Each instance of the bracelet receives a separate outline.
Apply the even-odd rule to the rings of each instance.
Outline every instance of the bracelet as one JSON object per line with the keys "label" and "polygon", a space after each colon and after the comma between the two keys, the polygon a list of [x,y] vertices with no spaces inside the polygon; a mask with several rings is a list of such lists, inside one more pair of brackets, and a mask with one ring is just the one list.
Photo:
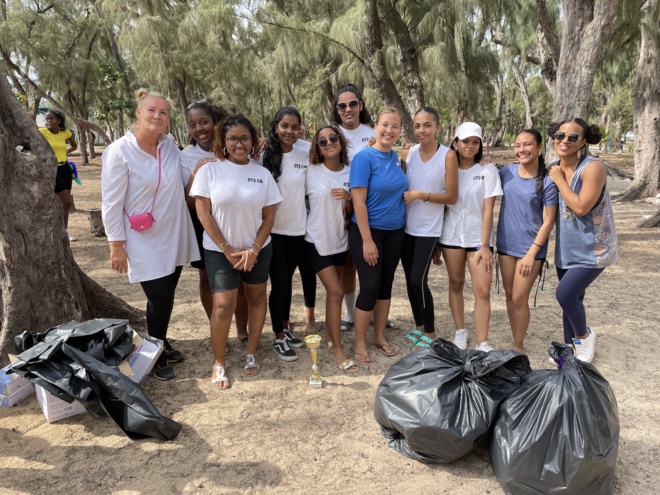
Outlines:
{"label": "bracelet", "polygon": [[255,257],[258,257],[258,252],[257,252],[251,247],[247,250],[250,251],[253,255],[254,253]]}
{"label": "bracelet", "polygon": [[345,201],[352,202],[352,193],[349,191],[348,190],[349,194],[349,199]]}
{"label": "bracelet", "polygon": [[431,193],[430,192],[426,193],[428,194],[427,198],[422,201],[424,202],[428,202],[431,197]]}
{"label": "bracelet", "polygon": [[480,243],[476,245],[476,249],[479,249],[483,247],[490,248],[490,245],[485,243]]}
{"label": "bracelet", "polygon": [[[258,252],[260,252],[262,250],[261,246],[260,246],[255,242],[254,242],[250,245],[252,246],[256,246],[258,248]],[[257,254],[259,253],[254,253]]]}
{"label": "bracelet", "polygon": [[533,241],[533,245],[534,245],[540,248],[541,249],[544,247],[540,245],[534,242]]}

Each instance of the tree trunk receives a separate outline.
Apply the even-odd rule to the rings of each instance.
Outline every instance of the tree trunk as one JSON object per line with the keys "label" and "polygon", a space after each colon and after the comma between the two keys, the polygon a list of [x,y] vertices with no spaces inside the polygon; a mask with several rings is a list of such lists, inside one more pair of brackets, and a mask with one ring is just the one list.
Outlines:
{"label": "tree trunk", "polygon": [[503,125],[502,119],[503,107],[503,99],[504,95],[503,90],[503,84],[502,75],[498,74],[494,82],[496,93],[496,103],[495,126],[495,134],[492,145],[494,147],[501,146],[503,137],[506,132],[506,125]]}
{"label": "tree trunk", "polygon": [[554,23],[549,14],[547,9],[546,0],[536,0],[538,19],[537,35],[539,42],[539,47],[541,62],[541,72],[547,88],[553,97],[555,93],[557,74],[557,68],[559,64],[560,52],[559,40],[555,31]]}
{"label": "tree trunk", "polygon": [[76,138],[78,146],[78,150],[80,151],[82,162],[82,164],[89,164],[87,145],[87,132],[84,128],[77,124],[76,129],[77,134]]}
{"label": "tree trunk", "polygon": [[517,82],[518,87],[521,93],[525,108],[525,125],[527,129],[533,128],[532,110],[531,101],[528,93],[524,76],[522,71],[520,67],[514,62],[512,62],[511,65],[513,72]]}
{"label": "tree trunk", "polygon": [[177,95],[181,111],[185,121],[187,122],[187,112],[188,102],[185,89],[186,89],[186,79],[184,74],[182,79],[177,77],[176,79],[177,85]]}
{"label": "tree trunk", "polygon": [[89,130],[88,133],[89,156],[90,159],[96,159],[97,155],[96,156],[95,145],[95,136],[91,130]]}
{"label": "tree trunk", "polygon": [[644,228],[652,228],[659,227],[660,225],[660,210],[659,210],[651,217],[643,221],[639,224],[639,227]]}
{"label": "tree trunk", "polygon": [[660,48],[652,35],[651,29],[657,29],[657,21],[652,22],[652,13],[657,12],[659,0],[647,0],[642,9],[641,38],[640,55],[636,71],[636,78],[632,93],[633,119],[635,132],[634,151],[634,158],[635,178],[631,185],[620,197],[620,201],[626,201],[655,196],[660,184],[660,86],[657,81],[660,73]]}
{"label": "tree trunk", "polygon": [[[0,69],[0,210],[12,214],[0,215],[0,359],[6,359],[7,352],[14,352],[14,337],[25,330],[40,331],[72,319],[84,320],[96,317],[127,318],[138,325],[143,323],[143,313],[110,294],[82,272],[74,260],[63,224],[62,210],[53,193],[53,187],[56,171],[56,160],[52,149],[38,132],[35,125],[16,100],[10,89],[4,70]],[[31,153],[21,153],[15,150],[19,145]]]}

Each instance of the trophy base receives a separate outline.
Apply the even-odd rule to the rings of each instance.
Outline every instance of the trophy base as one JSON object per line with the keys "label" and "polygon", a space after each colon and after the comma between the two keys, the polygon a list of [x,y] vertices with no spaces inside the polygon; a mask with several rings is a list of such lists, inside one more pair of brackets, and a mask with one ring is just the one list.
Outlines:
{"label": "trophy base", "polygon": [[323,381],[321,380],[315,380],[310,378],[309,383],[309,388],[314,389],[321,389],[323,386]]}

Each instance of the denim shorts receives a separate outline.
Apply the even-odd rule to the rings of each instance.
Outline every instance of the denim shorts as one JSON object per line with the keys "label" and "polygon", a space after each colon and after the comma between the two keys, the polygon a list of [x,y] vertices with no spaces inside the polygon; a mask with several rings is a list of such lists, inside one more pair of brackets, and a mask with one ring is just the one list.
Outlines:
{"label": "denim shorts", "polygon": [[248,272],[236,270],[223,253],[205,249],[204,258],[208,275],[210,288],[212,293],[220,293],[238,289],[240,280],[247,284],[261,284],[267,282],[272,252],[272,243],[263,247],[252,270]]}

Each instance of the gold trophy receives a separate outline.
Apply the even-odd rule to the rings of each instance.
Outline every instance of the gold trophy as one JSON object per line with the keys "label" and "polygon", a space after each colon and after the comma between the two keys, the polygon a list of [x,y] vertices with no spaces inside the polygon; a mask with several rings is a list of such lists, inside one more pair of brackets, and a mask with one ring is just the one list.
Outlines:
{"label": "gold trophy", "polygon": [[318,371],[317,360],[317,349],[320,345],[322,339],[320,335],[309,335],[304,338],[306,346],[310,349],[311,353],[312,361],[312,367],[313,373],[309,380],[309,388],[322,388],[323,384],[322,379]]}

